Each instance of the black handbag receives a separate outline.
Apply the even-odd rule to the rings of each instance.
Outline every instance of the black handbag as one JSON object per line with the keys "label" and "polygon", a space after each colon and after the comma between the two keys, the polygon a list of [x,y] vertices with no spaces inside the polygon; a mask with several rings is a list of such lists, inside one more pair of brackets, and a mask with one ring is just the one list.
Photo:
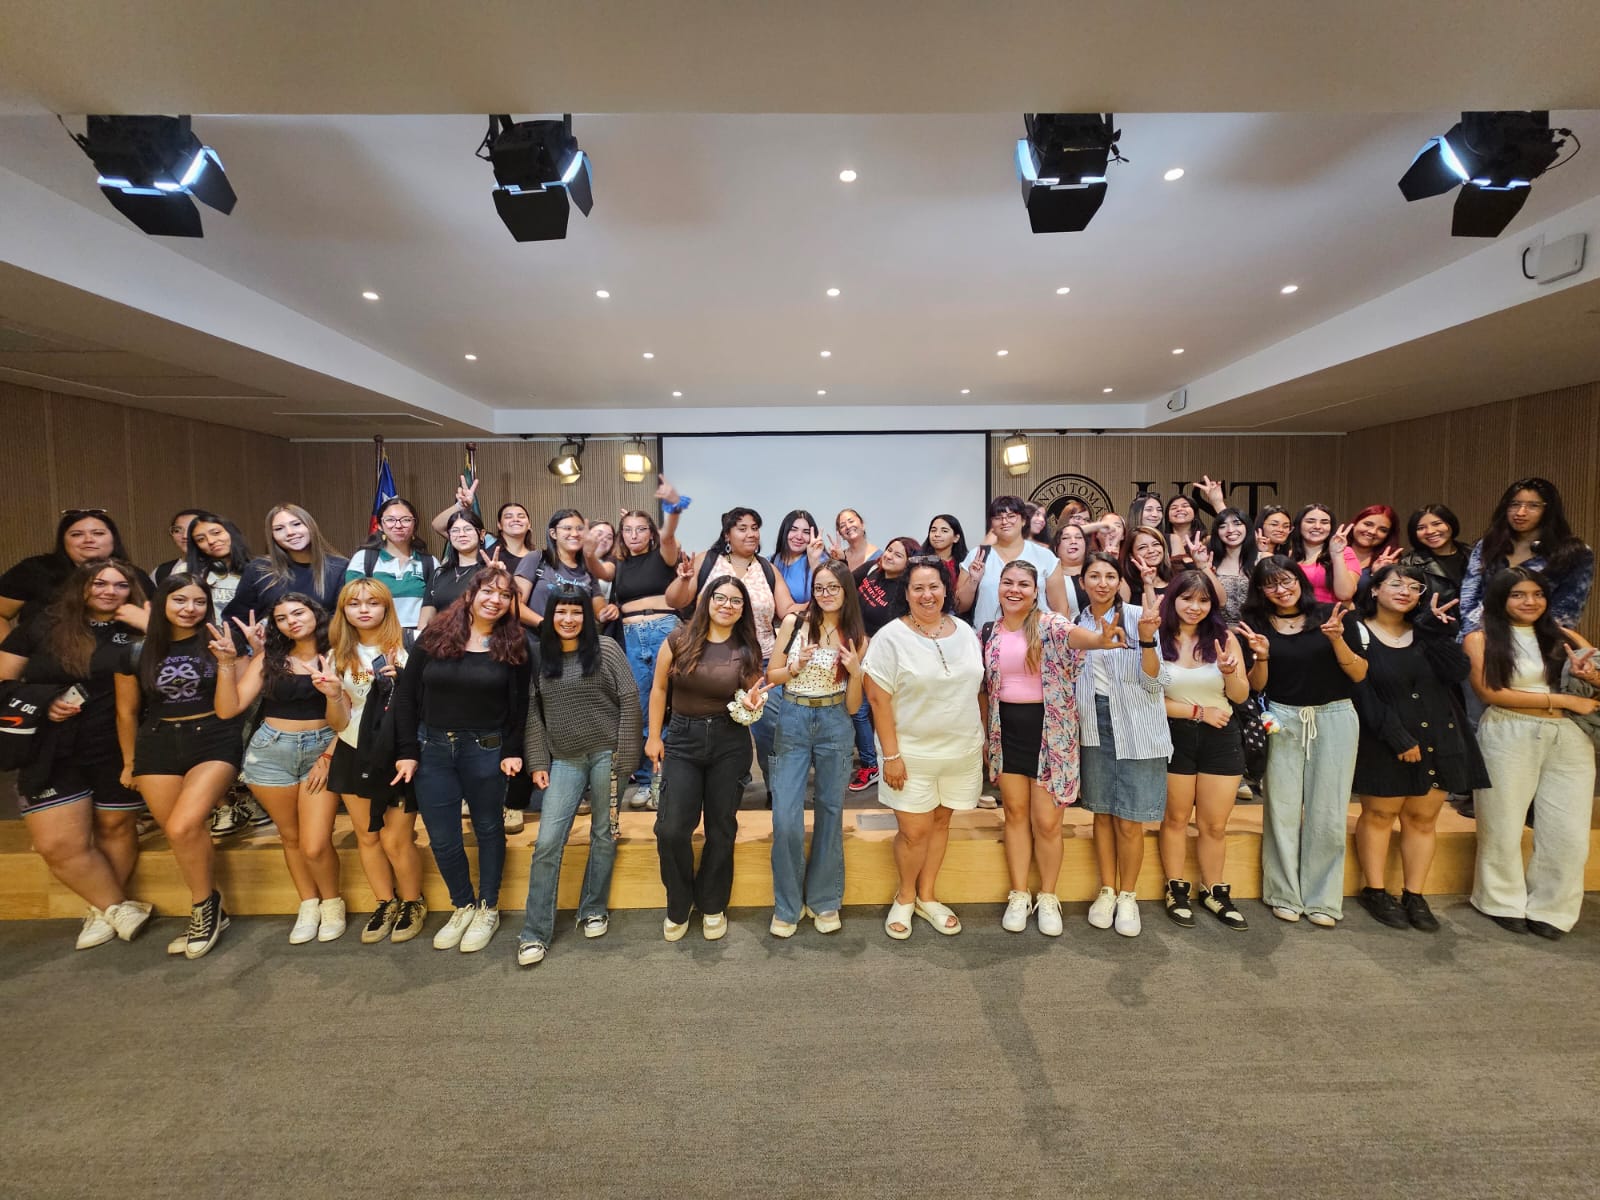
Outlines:
{"label": "black handbag", "polygon": [[1261,780],[1266,770],[1268,738],[1268,733],[1261,719],[1263,698],[1261,693],[1252,692],[1246,701],[1233,704],[1232,708],[1240,729],[1244,753],[1246,779]]}

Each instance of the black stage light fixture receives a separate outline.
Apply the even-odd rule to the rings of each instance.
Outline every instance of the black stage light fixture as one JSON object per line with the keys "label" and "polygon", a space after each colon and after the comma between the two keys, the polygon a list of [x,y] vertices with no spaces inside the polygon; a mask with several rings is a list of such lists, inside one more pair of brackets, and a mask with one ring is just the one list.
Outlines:
{"label": "black stage light fixture", "polygon": [[191,116],[134,115],[112,116],[89,115],[85,135],[71,135],[100,172],[97,182],[112,205],[145,233],[158,236],[203,237],[200,215],[191,196],[225,214],[231,213],[237,200],[218,156],[191,131]]}
{"label": "black stage light fixture", "polygon": [[1548,111],[1461,112],[1461,120],[1446,133],[1426,142],[1398,183],[1407,202],[1444,194],[1459,186],[1453,214],[1452,235],[1464,237],[1497,237],[1521,210],[1531,190],[1531,181],[1555,164],[1567,136],[1577,140],[1569,129],[1550,129]]}
{"label": "black stage light fixture", "polygon": [[1016,166],[1033,233],[1083,231],[1098,211],[1107,193],[1106,171],[1109,161],[1126,162],[1117,149],[1121,131],[1114,128],[1113,113],[1024,113],[1026,136],[1016,144]]}
{"label": "black stage light fixture", "polygon": [[489,130],[476,153],[491,162],[498,185],[493,194],[497,213],[518,242],[562,239],[566,237],[570,201],[587,217],[593,204],[589,159],[572,134],[572,117],[569,112],[560,120],[512,121],[509,115],[489,116]]}
{"label": "black stage light fixture", "polygon": [[556,455],[547,463],[547,469],[562,485],[571,485],[577,483],[582,476],[581,459],[585,443],[583,438],[568,437],[560,446]]}

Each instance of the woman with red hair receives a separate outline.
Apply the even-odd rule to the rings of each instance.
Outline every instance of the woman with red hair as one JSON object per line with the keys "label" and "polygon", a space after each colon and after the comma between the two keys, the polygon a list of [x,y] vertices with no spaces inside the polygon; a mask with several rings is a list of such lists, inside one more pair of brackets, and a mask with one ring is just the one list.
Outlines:
{"label": "woman with red hair", "polygon": [[1398,561],[1401,552],[1398,534],[1398,516],[1393,508],[1385,504],[1366,506],[1353,517],[1350,524],[1348,546],[1355,556],[1362,574],[1369,577],[1380,567]]}

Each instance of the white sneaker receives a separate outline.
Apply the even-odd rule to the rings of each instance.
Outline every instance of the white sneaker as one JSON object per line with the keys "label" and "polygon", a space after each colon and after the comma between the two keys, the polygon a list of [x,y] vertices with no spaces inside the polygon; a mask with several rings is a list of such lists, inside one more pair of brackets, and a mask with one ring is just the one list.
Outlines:
{"label": "white sneaker", "polygon": [[346,930],[347,918],[345,901],[341,898],[320,901],[319,910],[319,923],[316,937],[319,942],[328,942],[339,939]]}
{"label": "white sneaker", "polygon": [[1088,910],[1087,919],[1089,924],[1098,929],[1112,928],[1116,897],[1116,891],[1109,887],[1102,887]]}
{"label": "white sneaker", "polygon": [[125,941],[132,941],[144,929],[151,917],[153,910],[153,905],[147,902],[126,900],[105,910],[104,917],[112,925],[117,937]]}
{"label": "white sneaker", "polygon": [[1026,929],[1028,916],[1033,911],[1033,901],[1030,892],[1013,890],[1008,893],[1006,908],[1002,918],[1002,926],[1007,932],[1020,933]]}
{"label": "white sneaker", "polygon": [[252,827],[259,828],[274,824],[273,819],[255,797],[247,792],[240,802],[248,824]]}
{"label": "white sneaker", "polygon": [[103,944],[116,938],[116,930],[101,909],[91,906],[88,910],[77,938],[75,948],[81,950],[92,948]]}
{"label": "white sneaker", "polygon": [[498,928],[500,921],[499,909],[489,907],[486,902],[480,902],[459,944],[460,951],[466,953],[479,951],[487,945]]}
{"label": "white sneaker", "polygon": [[214,837],[223,837],[238,833],[248,825],[248,814],[243,805],[230,800],[226,800],[213,811],[209,823],[210,834]]}
{"label": "white sneaker", "polygon": [[547,949],[543,943],[535,942],[523,942],[518,945],[517,956],[517,962],[519,966],[532,966],[542,961],[546,955]]}
{"label": "white sneaker", "polygon": [[476,904],[455,909],[447,922],[435,935],[433,941],[434,948],[440,950],[456,949],[460,944],[467,929],[478,910]]}
{"label": "white sneaker", "polygon": [[1141,922],[1135,893],[1127,890],[1118,894],[1115,901],[1114,928],[1117,934],[1127,937],[1139,936],[1141,930]]}
{"label": "white sneaker", "polygon": [[504,830],[508,835],[523,831],[525,824],[525,813],[521,810],[509,808],[503,808],[503,818]]}
{"label": "white sneaker", "polygon": [[703,914],[702,923],[702,931],[704,939],[708,941],[716,941],[724,937],[728,928],[728,920],[725,912],[718,914]]}
{"label": "white sneaker", "polygon": [[649,784],[637,786],[628,796],[627,807],[633,810],[641,810],[647,807],[650,799],[651,789]]}
{"label": "white sneaker", "polygon": [[294,945],[305,944],[317,938],[321,923],[321,900],[313,898],[302,901],[299,906],[295,923],[289,936],[289,942]]}
{"label": "white sneaker", "polygon": [[996,797],[987,793],[981,793],[976,804],[980,809],[993,810],[999,808],[999,802]]}
{"label": "white sneaker", "polygon": [[1043,935],[1053,937],[1061,936],[1063,932],[1063,920],[1060,902],[1057,896],[1047,893],[1040,893],[1036,898],[1035,911],[1038,930]]}

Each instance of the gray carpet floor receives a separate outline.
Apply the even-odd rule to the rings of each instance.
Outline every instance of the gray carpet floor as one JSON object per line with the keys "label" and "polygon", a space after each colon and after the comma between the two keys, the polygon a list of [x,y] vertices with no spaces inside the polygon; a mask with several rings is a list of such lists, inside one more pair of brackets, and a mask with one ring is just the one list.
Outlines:
{"label": "gray carpet floor", "polygon": [[427,942],[363,947],[353,927],[340,944],[289,947],[286,918],[237,920],[211,958],[192,964],[162,954],[179,922],[163,920],[142,940],[74,954],[66,922],[0,922],[1,1079],[0,1194],[9,1197],[173,1196],[896,1197],[1595,1197],[1600,1166],[1600,921],[1595,914],[1559,945],[1503,933],[1457,900],[1439,899],[1445,931],[1433,937],[1380,929],[1356,909],[1337,931],[1282,925],[1252,902],[1250,932],[1173,928],[1150,903],[1139,940],[1089,929],[1075,904],[1063,939],[1003,933],[995,907],[968,907],[964,934],[942,939],[921,922],[907,945],[883,937],[882,910],[847,911],[844,932],[824,940],[807,927],[788,944],[765,936],[766,913],[736,912],[726,941],[663,943],[659,913],[619,913],[605,939],[586,943],[565,918],[550,958],[532,970],[514,965],[516,913],[484,954],[436,953]]}

